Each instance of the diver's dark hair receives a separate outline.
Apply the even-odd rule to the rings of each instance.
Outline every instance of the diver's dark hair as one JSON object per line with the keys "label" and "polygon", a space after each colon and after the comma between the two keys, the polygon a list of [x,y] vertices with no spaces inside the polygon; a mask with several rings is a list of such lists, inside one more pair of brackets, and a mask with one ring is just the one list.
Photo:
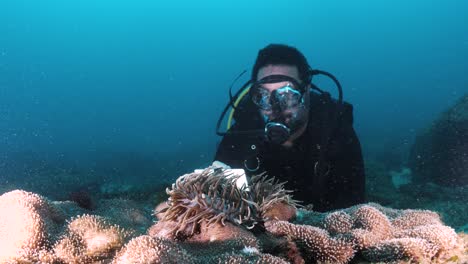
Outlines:
{"label": "diver's dark hair", "polygon": [[294,66],[298,67],[299,77],[304,83],[310,83],[310,67],[305,57],[299,50],[294,47],[282,44],[270,44],[259,51],[251,74],[251,80],[256,82],[259,69],[267,65],[273,64],[274,65],[280,64]]}

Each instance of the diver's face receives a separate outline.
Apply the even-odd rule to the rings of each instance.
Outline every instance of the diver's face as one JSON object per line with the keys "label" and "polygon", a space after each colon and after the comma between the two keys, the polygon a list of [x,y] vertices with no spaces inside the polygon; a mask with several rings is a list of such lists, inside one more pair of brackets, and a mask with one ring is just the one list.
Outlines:
{"label": "diver's face", "polygon": [[[308,112],[309,93],[305,93],[304,98],[305,104],[291,108],[287,108],[280,112],[272,111],[274,110],[260,110],[262,115],[268,117],[269,120],[282,120],[287,127],[304,126],[307,124]],[[272,75],[285,75],[294,78],[298,83],[302,83],[299,77],[298,69],[296,66],[284,65],[267,65],[259,69],[257,76],[257,81],[265,77]],[[268,90],[270,94],[274,91],[287,85],[289,83],[286,81],[282,82],[274,83],[266,83],[261,86]],[[305,130],[299,130],[300,134]]]}

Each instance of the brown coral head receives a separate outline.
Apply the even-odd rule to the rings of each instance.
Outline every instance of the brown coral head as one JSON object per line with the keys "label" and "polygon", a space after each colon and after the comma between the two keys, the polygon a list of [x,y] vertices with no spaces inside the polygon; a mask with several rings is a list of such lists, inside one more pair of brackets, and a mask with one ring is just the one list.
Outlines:
{"label": "brown coral head", "polygon": [[338,234],[350,232],[352,228],[353,222],[353,220],[349,214],[343,211],[336,211],[326,215],[323,225],[326,230],[332,234]]}

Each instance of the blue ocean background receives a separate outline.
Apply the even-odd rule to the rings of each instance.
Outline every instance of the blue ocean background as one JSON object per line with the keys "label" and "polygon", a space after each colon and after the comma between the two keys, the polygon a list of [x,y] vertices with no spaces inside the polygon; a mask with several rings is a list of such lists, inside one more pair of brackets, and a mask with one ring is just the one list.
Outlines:
{"label": "blue ocean background", "polygon": [[[468,91],[468,2],[460,0],[436,1],[288,1],[113,1],[22,1],[2,0],[0,11],[0,177],[1,191],[20,188],[36,191],[57,199],[65,199],[70,189],[113,183],[117,185],[146,186],[159,182],[171,182],[181,174],[210,165],[219,139],[215,132],[215,125],[222,110],[228,101],[228,86],[243,69],[249,71],[259,50],[270,43],[282,43],[296,46],[306,55],[312,67],[332,72],[343,85],[345,100],[354,105],[354,124],[360,138],[366,160],[381,156],[392,157],[404,166],[405,158],[417,132],[428,125],[442,112]],[[329,80],[317,78],[317,84],[336,95],[335,87]]]}

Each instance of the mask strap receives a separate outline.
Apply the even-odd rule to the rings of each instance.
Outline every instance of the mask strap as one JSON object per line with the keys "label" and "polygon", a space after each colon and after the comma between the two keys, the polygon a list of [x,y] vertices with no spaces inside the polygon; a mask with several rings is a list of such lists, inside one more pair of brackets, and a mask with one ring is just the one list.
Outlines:
{"label": "mask strap", "polygon": [[283,75],[269,75],[253,83],[252,87],[255,88],[263,84],[273,83],[284,82],[290,82],[293,86],[298,88],[302,93],[304,92],[304,88],[305,86],[300,84],[297,80],[289,76]]}

